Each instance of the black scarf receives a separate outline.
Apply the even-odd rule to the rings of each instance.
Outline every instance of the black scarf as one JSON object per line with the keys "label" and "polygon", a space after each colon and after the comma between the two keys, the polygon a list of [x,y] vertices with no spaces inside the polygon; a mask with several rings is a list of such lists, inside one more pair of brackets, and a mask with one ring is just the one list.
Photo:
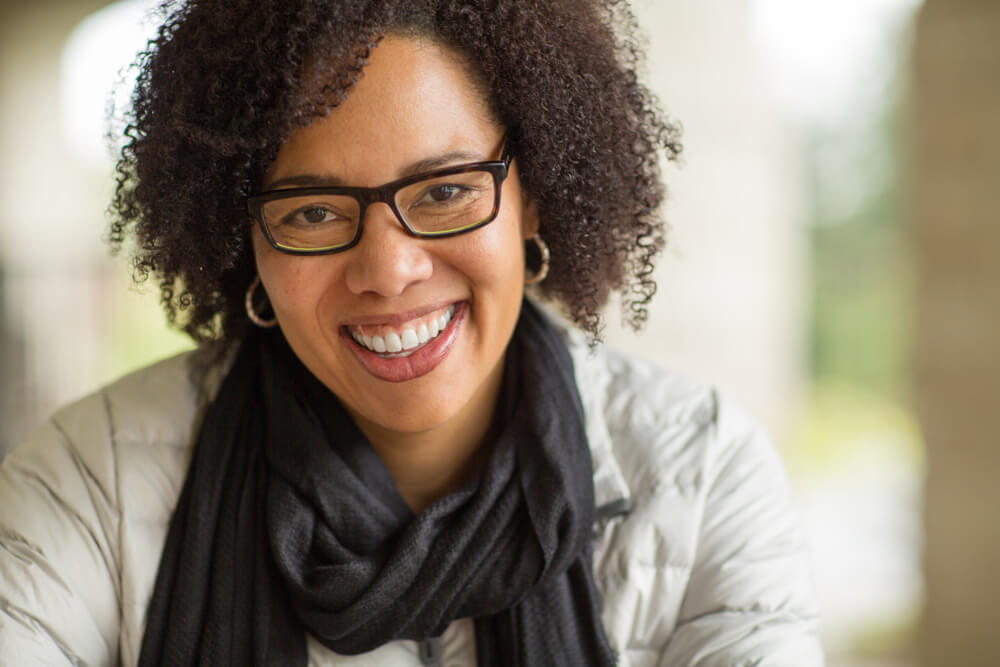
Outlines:
{"label": "black scarf", "polygon": [[422,640],[439,636],[454,618],[474,617],[479,666],[613,665],[614,660],[602,627],[592,569],[591,535],[594,509],[592,466],[571,359],[562,338],[533,306],[526,301],[506,356],[502,393],[497,408],[498,439],[481,476],[414,516],[399,495],[385,467],[334,396],[299,362],[277,331],[253,333],[243,344],[205,419],[167,537],[150,606],[139,665],[306,665],[306,630],[338,654],[359,654],[396,639]]}

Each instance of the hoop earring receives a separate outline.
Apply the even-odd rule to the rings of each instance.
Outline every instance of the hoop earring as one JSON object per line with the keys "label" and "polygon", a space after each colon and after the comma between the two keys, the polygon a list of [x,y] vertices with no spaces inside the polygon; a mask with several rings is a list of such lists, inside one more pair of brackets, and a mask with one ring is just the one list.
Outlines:
{"label": "hoop earring", "polygon": [[248,318],[257,326],[263,328],[272,328],[278,324],[276,317],[269,320],[264,319],[258,315],[254,308],[253,297],[257,287],[262,283],[259,274],[257,274],[246,292],[245,301],[245,307]]}
{"label": "hoop earring", "polygon": [[547,277],[550,266],[550,252],[548,246],[536,232],[528,241],[533,241],[537,247],[540,260],[540,266],[534,275],[525,277],[525,285],[533,285],[541,282]]}

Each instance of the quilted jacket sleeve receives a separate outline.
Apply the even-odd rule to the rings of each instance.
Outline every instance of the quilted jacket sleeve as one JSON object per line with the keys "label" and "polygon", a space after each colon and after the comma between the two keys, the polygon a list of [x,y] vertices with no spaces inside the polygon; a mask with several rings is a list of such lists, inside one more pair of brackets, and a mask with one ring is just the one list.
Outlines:
{"label": "quilted jacket sleeve", "polygon": [[766,436],[747,415],[734,406],[716,401],[716,419],[711,423],[703,469],[704,497],[693,566],[676,628],[659,663],[664,667],[677,665],[711,667],[812,667],[824,664],[818,637],[818,622],[807,550],[791,502],[783,467]]}
{"label": "quilted jacket sleeve", "polygon": [[[74,410],[67,410],[42,426],[0,463],[0,665],[116,665],[120,614],[116,539],[118,521],[115,464],[107,419],[93,419],[94,414],[107,414],[101,395],[94,395],[77,405],[78,412],[91,415],[85,424],[74,424]],[[75,432],[73,441],[66,433]]]}

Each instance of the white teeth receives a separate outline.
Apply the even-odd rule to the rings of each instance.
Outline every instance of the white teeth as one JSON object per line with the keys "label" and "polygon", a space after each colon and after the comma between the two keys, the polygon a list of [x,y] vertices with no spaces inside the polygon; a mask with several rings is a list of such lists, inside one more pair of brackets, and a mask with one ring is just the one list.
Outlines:
{"label": "white teeth", "polygon": [[368,335],[350,328],[350,335],[360,345],[379,354],[395,354],[405,351],[410,351],[428,342],[440,334],[447,327],[455,312],[455,306],[451,305],[440,316],[420,323],[418,327],[406,327],[401,333],[389,332],[383,336],[377,335]]}
{"label": "white teeth", "polygon": [[401,340],[402,348],[405,350],[409,350],[416,347],[421,343],[416,332],[415,332],[413,328],[405,328],[402,334]]}
{"label": "white teeth", "polygon": [[452,305],[438,318],[436,322],[439,328],[439,331],[443,331],[447,326],[451,319],[454,313],[454,305]]}

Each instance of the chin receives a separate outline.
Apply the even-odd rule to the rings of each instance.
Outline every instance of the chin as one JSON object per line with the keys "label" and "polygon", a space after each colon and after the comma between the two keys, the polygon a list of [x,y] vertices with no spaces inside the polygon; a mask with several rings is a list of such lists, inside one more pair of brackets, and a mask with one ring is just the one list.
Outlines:
{"label": "chin", "polygon": [[425,400],[415,400],[405,405],[387,406],[387,408],[369,413],[355,413],[355,421],[362,420],[381,430],[385,430],[403,434],[415,434],[428,432],[440,427],[453,419],[458,411],[454,409],[454,402],[439,407],[429,406]]}

